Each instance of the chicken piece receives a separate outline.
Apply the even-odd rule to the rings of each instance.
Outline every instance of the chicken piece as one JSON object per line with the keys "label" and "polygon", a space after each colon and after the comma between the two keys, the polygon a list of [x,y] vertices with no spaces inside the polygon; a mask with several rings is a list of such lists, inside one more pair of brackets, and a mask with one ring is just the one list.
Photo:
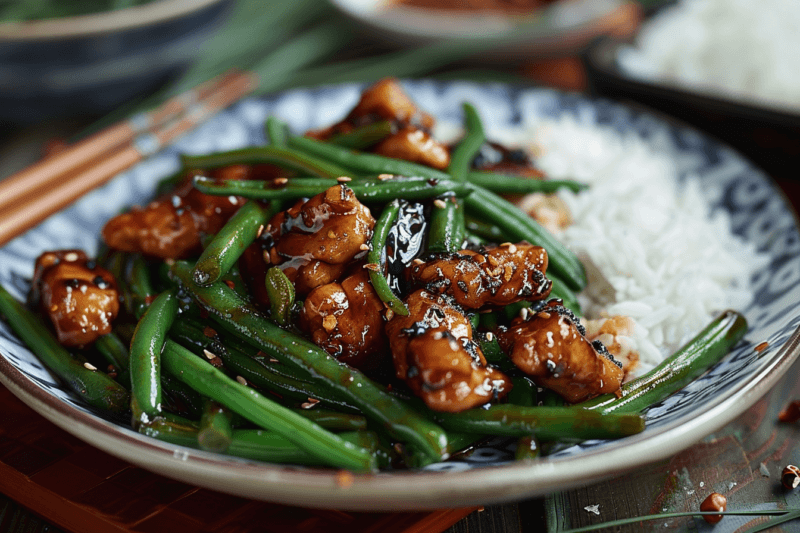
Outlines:
{"label": "chicken piece", "polygon": [[331,283],[317,287],[306,296],[300,318],[300,327],[309,333],[314,342],[336,358],[364,371],[370,372],[376,369],[387,352],[388,345],[386,335],[384,331],[383,304],[371,284],[368,271],[362,269],[339,283]]}
{"label": "chicken piece", "polygon": [[533,193],[524,196],[517,203],[518,207],[524,211],[535,220],[552,233],[558,234],[572,223],[572,216],[567,205],[561,198],[554,194]]}
{"label": "chicken piece", "polygon": [[488,306],[500,307],[522,300],[540,300],[549,296],[553,282],[544,277],[549,259],[543,247],[522,243],[517,245],[509,244],[484,249],[481,253],[469,250],[462,250],[453,254],[438,255],[426,262],[415,262],[406,272],[413,286],[422,286],[439,293],[447,293],[462,307],[476,309]]}
{"label": "chicken piece", "polygon": [[[170,194],[162,196],[151,202],[144,208],[136,207],[107,221],[102,231],[102,236],[107,245],[114,249],[130,252],[136,252],[164,259],[176,259],[189,257],[201,251],[201,238],[203,234],[213,234],[219,231],[226,222],[244,203],[245,199],[234,196],[216,196],[203,194],[194,188],[190,177]],[[218,179],[248,179],[251,168],[242,164],[215,170],[211,176]]]}
{"label": "chicken piece", "polygon": [[364,257],[368,252],[375,221],[366,207],[360,203],[351,189],[345,185],[336,185],[304,202],[299,202],[290,209],[277,214],[270,222],[268,231],[274,243],[268,255],[271,265],[278,265],[295,285],[296,292],[302,296],[317,287],[337,280],[352,262]]}
{"label": "chicken piece", "polygon": [[380,120],[390,120],[398,122],[404,125],[411,125],[428,131],[434,126],[434,120],[432,116],[419,110],[413,101],[407,96],[396,78],[383,78],[364,91],[358,103],[349,114],[346,121],[352,123],[363,122],[365,118],[376,117]]}
{"label": "chicken piece", "polygon": [[527,318],[519,317],[513,320],[510,327],[497,333],[498,341],[517,367],[531,376],[538,385],[553,390],[569,402],[576,403],[601,394],[617,392],[620,388],[624,374],[621,364],[612,357],[600,342],[590,342],[585,337],[585,330],[570,311],[563,307],[558,300],[552,300],[537,311],[528,314]]}
{"label": "chicken piece", "polygon": [[473,339],[471,324],[458,308],[445,297],[421,289],[411,294],[406,301],[410,314],[406,316],[395,315],[386,325],[397,377],[404,380],[412,391],[423,399],[428,407],[437,411],[458,412],[487,403],[505,395],[511,388],[511,380],[498,370],[488,366],[480,348]]}
{"label": "chicken piece", "polygon": [[373,150],[376,154],[408,161],[425,165],[442,170],[446,169],[450,163],[450,153],[446,147],[434,139],[427,132],[411,127],[406,127],[380,142]]}
{"label": "chicken piece", "polygon": [[601,342],[615,359],[621,362],[626,375],[630,374],[638,365],[640,356],[637,350],[637,344],[635,338],[636,323],[632,318],[621,315],[616,315],[611,317],[585,321],[586,336],[587,340],[592,341],[597,340]]}
{"label": "chicken piece", "polygon": [[111,324],[119,312],[119,295],[113,275],[89,259],[82,250],[61,250],[46,252],[37,257],[32,285],[31,301],[40,307],[43,314],[48,316],[54,327],[58,341],[65,346],[82,346],[92,343],[99,337],[111,332]]}

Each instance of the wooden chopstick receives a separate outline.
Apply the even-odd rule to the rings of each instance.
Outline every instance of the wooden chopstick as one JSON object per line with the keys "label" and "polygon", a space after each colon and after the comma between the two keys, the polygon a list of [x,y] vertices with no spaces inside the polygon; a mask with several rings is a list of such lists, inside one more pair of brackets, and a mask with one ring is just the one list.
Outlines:
{"label": "wooden chopstick", "polygon": [[[131,139],[129,143],[117,145],[116,149],[103,152],[100,158],[89,162],[68,174],[59,172],[57,178],[44,181],[51,186],[38,190],[38,194],[26,194],[13,206],[6,206],[6,210],[0,214],[0,245],[4,245],[14,237],[35,226],[54,213],[66,207],[85,194],[105,183],[118,174],[178,137],[206,119],[254,90],[257,85],[257,78],[250,73],[243,72],[227,77],[221,85],[204,99],[189,107],[186,112],[152,132],[141,134]],[[116,126],[111,126],[110,130],[116,130]]]}
{"label": "wooden chopstick", "polygon": [[168,100],[152,111],[135,115],[122,122],[111,126],[91,136],[0,181],[0,217],[4,216],[7,211],[14,210],[30,196],[38,194],[55,185],[60,180],[82,167],[112,151],[132,142],[139,135],[151,129],[157,129],[184,113],[193,105],[208,98],[241,72],[230,71]]}

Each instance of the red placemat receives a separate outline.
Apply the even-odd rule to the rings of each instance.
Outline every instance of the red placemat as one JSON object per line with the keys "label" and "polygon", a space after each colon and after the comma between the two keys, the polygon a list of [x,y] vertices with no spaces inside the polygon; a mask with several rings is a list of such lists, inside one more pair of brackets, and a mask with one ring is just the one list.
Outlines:
{"label": "red placemat", "polygon": [[193,486],[157,475],[102,452],[56,427],[22,403],[5,388],[0,388],[0,491],[59,527],[75,532],[215,532],[219,533],[278,532],[416,533],[441,532],[474,510],[470,508],[408,513],[373,513],[307,509],[244,499]]}

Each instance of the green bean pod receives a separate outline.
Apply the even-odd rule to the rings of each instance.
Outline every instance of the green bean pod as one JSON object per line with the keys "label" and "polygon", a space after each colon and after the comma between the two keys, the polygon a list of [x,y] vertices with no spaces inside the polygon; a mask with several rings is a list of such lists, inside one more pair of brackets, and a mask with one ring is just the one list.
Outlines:
{"label": "green bean pod", "polygon": [[367,451],[344,440],[314,423],[262,395],[253,389],[231,379],[222,372],[173,341],[167,340],[162,357],[165,369],[202,394],[226,406],[235,412],[259,426],[282,435],[300,448],[331,466],[362,471],[367,471],[376,469],[375,457]]}
{"label": "green bean pod", "polygon": [[333,135],[326,142],[345,148],[357,150],[362,150],[373,146],[393,133],[395,128],[392,122],[384,120],[357,127],[350,132]]}
{"label": "green bean pod", "polygon": [[207,285],[220,279],[236,262],[247,247],[256,239],[264,224],[275,214],[275,210],[264,206],[255,201],[250,201],[241,206],[206,246],[194,267],[193,278],[198,285]]}
{"label": "green bean pod", "polygon": [[207,398],[204,401],[203,412],[200,421],[197,439],[198,444],[201,449],[220,453],[224,453],[230,445],[232,440],[232,422],[233,414],[227,407]]}
{"label": "green bean pod", "polygon": [[384,250],[387,237],[395,220],[396,220],[401,207],[400,201],[395,199],[385,207],[381,215],[374,226],[371,247],[367,257],[367,263],[379,265],[377,270],[369,270],[370,281],[378,296],[395,314],[406,316],[410,313],[400,298],[396,296],[390,287],[384,274],[385,254]]}
{"label": "green bean pod", "polygon": [[111,413],[122,413],[128,410],[130,403],[130,396],[127,390],[104,373],[89,368],[74,358],[57,340],[40,319],[12,297],[4,287],[0,286],[0,313],[14,332],[45,365],[66,384],[69,389],[91,406]]}
{"label": "green bean pod", "polygon": [[290,148],[266,145],[211,154],[194,156],[186,155],[181,156],[184,168],[200,170],[218,168],[238,164],[256,164],[269,163],[307,175],[317,176],[323,178],[332,178],[350,175],[348,169],[327,161]]}
{"label": "green bean pod", "polygon": [[335,431],[353,431],[362,430],[367,428],[367,420],[364,416],[349,413],[345,413],[317,407],[313,407],[308,409],[304,408],[294,409],[292,410],[303,417],[313,421],[324,428]]}
{"label": "green bean pod", "polygon": [[[262,200],[294,200],[310,197],[324,192],[335,184],[330,180],[315,178],[298,178],[279,183],[254,180],[217,180],[197,175],[194,180],[195,187],[205,194],[226,196],[233,195]],[[361,202],[389,202],[397,198],[412,200],[420,200],[433,198],[444,195],[466,196],[472,191],[467,184],[457,184],[449,180],[435,181],[417,177],[406,177],[399,176],[385,180],[377,178],[363,178],[345,183]]]}
{"label": "green bean pod", "polygon": [[276,266],[270,268],[267,272],[265,280],[266,290],[269,298],[271,318],[284,327],[289,324],[291,320],[291,311],[295,301],[295,293],[294,286],[284,273],[282,269]]}
{"label": "green bean pod", "polygon": [[175,292],[170,290],[162,293],[156,298],[139,321],[131,343],[130,356],[131,396],[131,405],[134,416],[134,423],[145,423],[161,413],[161,355],[168,331],[178,311],[178,300]]}
{"label": "green bean pod", "polygon": [[744,336],[748,327],[746,320],[740,313],[729,310],[722,313],[687,343],[649,372],[640,377],[623,384],[620,397],[613,394],[606,394],[572,406],[583,408],[602,413],[638,413],[650,406],[665,399],[701,375],[728,353]]}
{"label": "green bean pod", "polygon": [[498,194],[522,194],[541,193],[550,194],[562,189],[570,190],[576,193],[587,189],[589,185],[571,180],[560,180],[538,179],[521,176],[479,171],[470,171],[467,176],[467,180],[471,183]]}
{"label": "green bean pod", "polygon": [[196,302],[204,309],[224,328],[241,336],[244,340],[265,353],[288,365],[299,368],[320,379],[324,379],[330,387],[360,409],[368,418],[384,426],[396,439],[414,443],[432,460],[439,460],[447,454],[447,441],[445,432],[435,424],[427,420],[409,406],[388,393],[357,370],[333,358],[311,341],[283,329],[263,317],[251,306],[221,282],[207,287],[198,287],[191,282],[189,265],[177,260],[172,267],[172,273],[192,294]]}
{"label": "green bean pod", "polygon": [[570,407],[527,407],[505,404],[485,408],[472,409],[456,413],[430,412],[430,416],[449,431],[497,435],[513,437],[536,436],[539,440],[585,439],[608,439],[619,438],[639,433],[644,430],[644,420],[640,415],[633,413],[604,413]]}
{"label": "green bean pod", "polygon": [[101,354],[108,364],[113,366],[118,372],[122,372],[128,369],[129,365],[129,353],[128,348],[125,344],[114,332],[99,337],[95,340],[94,345],[95,349]]}
{"label": "green bean pod", "polygon": [[464,199],[465,204],[468,210],[497,226],[514,241],[526,241],[545,248],[548,254],[548,269],[562,279],[571,290],[580,291],[585,287],[587,282],[584,268],[576,256],[534,220],[514,205],[493,193],[477,186],[472,186],[476,189]]}
{"label": "green bean pod", "polygon": [[271,145],[278,147],[287,147],[288,143],[288,132],[286,124],[273,116],[271,116],[266,119],[265,130],[266,137]]}
{"label": "green bean pod", "polygon": [[358,152],[306,137],[292,136],[289,139],[289,146],[306,153],[352,169],[356,175],[373,175],[386,174],[421,177],[426,179],[441,180],[450,180],[449,174],[423,165],[413,163],[403,160],[386,157],[374,154]]}

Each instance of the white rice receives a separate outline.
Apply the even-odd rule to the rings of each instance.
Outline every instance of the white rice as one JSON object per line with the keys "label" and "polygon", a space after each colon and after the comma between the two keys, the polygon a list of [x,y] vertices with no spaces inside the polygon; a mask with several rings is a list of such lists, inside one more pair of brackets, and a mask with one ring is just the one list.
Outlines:
{"label": "white rice", "polygon": [[652,81],[671,82],[703,92],[715,93],[764,105],[800,108],[800,86],[797,73],[800,68],[800,4],[795,0],[683,0],[665,9],[642,27],[634,46],[622,48],[617,57],[619,65],[627,74]]}
{"label": "white rice", "polygon": [[538,154],[537,163],[551,179],[576,179],[591,185],[588,190],[577,194],[568,192],[559,193],[571,210],[575,222],[558,237],[587,262],[591,282],[580,297],[586,319],[618,315],[628,315],[636,321],[634,336],[622,340],[640,353],[640,364],[633,374],[645,372],[679,347],[723,309],[744,309],[753,297],[748,287],[753,273],[768,263],[768,257],[756,253],[752,245],[732,233],[728,213],[721,209],[712,212],[696,178],[680,184],[675,154],[666,149],[657,149],[638,137],[621,135],[609,128],[579,124],[571,117],[555,122],[540,123],[526,131],[489,131],[489,137],[506,143],[519,145],[521,139],[529,139],[528,146]]}

